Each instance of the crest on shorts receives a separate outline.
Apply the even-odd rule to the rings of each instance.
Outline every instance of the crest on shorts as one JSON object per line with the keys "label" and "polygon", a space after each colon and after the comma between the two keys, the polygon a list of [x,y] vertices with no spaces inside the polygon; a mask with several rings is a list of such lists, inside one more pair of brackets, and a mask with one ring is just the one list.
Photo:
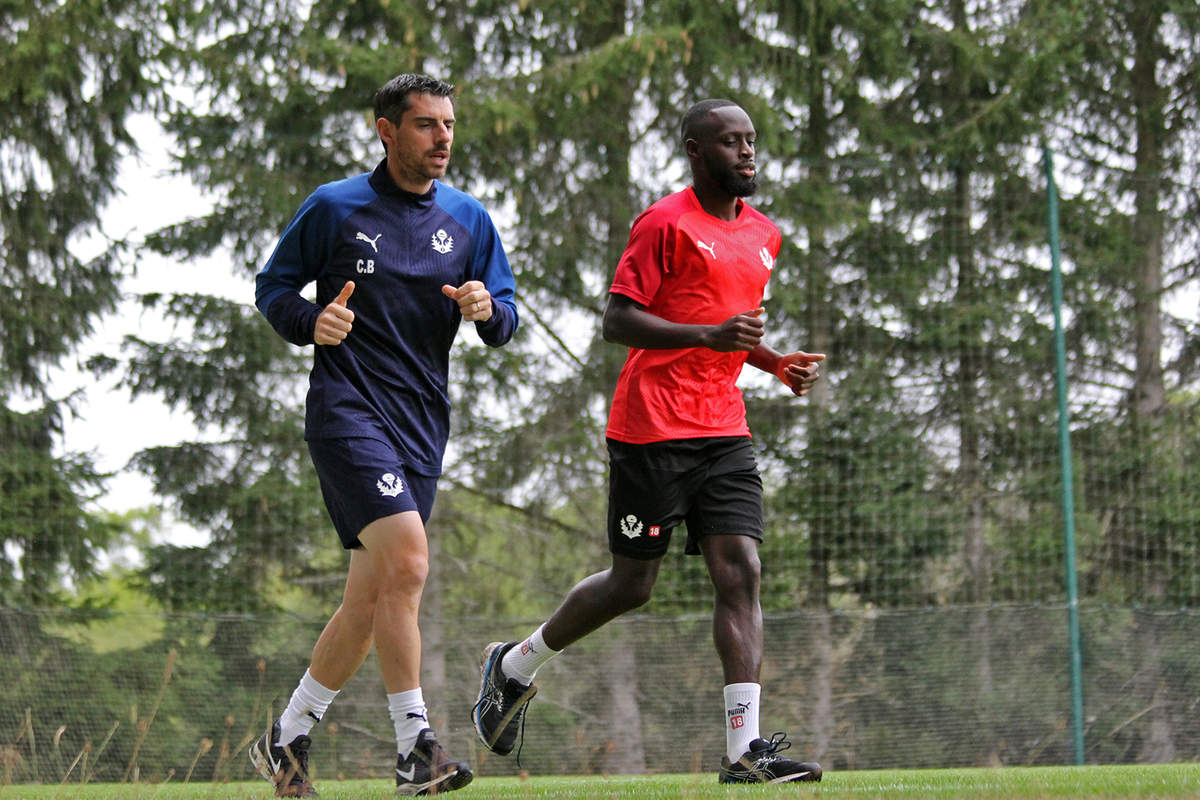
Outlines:
{"label": "crest on shorts", "polygon": [[639,537],[643,529],[643,523],[637,519],[635,515],[630,514],[621,519],[620,524],[620,529],[622,534],[631,539]]}
{"label": "crest on shorts", "polygon": [[439,229],[431,238],[431,244],[433,249],[440,254],[446,254],[451,252],[453,248],[453,238],[443,229]]}
{"label": "crest on shorts", "polygon": [[403,480],[390,473],[385,473],[377,483],[377,487],[383,496],[391,497],[395,497],[404,492]]}

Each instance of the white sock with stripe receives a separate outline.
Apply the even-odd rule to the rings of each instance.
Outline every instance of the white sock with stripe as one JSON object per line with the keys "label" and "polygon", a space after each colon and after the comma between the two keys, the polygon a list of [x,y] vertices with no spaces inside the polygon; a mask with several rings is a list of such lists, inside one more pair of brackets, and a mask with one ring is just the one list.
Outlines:
{"label": "white sock with stripe", "polygon": [[309,734],[316,723],[322,718],[338,692],[323,686],[312,677],[310,671],[306,670],[280,718],[280,746],[290,744],[297,736]]}
{"label": "white sock with stripe", "polygon": [[724,686],[726,744],[728,758],[733,763],[749,750],[749,743],[754,739],[759,737],[759,710],[761,687],[756,683],[737,683]]}
{"label": "white sock with stripe", "polygon": [[397,746],[397,753],[402,757],[406,757],[410,754],[421,731],[429,727],[427,709],[423,699],[422,688],[387,694],[389,713],[394,724]]}
{"label": "white sock with stripe", "polygon": [[528,638],[508,651],[501,662],[501,670],[506,677],[514,678],[523,684],[531,684],[538,669],[561,651],[553,650],[546,645],[543,638],[544,623]]}

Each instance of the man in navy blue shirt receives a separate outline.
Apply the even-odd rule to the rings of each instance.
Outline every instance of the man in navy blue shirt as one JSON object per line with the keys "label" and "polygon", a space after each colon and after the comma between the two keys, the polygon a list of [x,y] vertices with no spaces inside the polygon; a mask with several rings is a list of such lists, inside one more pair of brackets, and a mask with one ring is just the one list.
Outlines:
{"label": "man in navy blue shirt", "polygon": [[[508,343],[518,325],[513,276],[497,232],[487,212],[475,199],[440,182],[448,166],[455,122],[451,85],[423,75],[403,74],[392,79],[376,93],[373,116],[387,156],[373,172],[320,186],[301,206],[257,279],[256,305],[279,334],[296,345],[316,345],[306,404],[306,438],[330,517],[351,559],[343,600],[316,643],[310,664],[280,718],[250,749],[251,761],[282,797],[316,797],[307,769],[311,729],[375,644],[397,738],[396,780],[399,794],[423,794],[462,788],[474,777],[468,765],[448,757],[430,726],[420,686],[419,604],[428,568],[427,524],[449,432],[448,351],[463,320],[473,322],[480,338],[491,347]],[[301,297],[301,288],[315,281],[317,303]]]}

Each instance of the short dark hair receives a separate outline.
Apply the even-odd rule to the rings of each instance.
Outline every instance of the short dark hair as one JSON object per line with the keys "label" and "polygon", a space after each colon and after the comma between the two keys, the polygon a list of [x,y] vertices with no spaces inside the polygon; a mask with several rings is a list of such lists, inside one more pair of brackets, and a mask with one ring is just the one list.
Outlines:
{"label": "short dark hair", "polygon": [[455,87],[451,84],[422,74],[406,73],[395,76],[378,89],[374,98],[374,114],[376,119],[385,118],[398,125],[404,112],[412,106],[408,96],[412,93],[426,94],[451,98],[452,103]]}
{"label": "short dark hair", "polygon": [[687,140],[698,137],[700,128],[707,122],[708,116],[715,109],[731,106],[735,106],[739,104],[727,99],[706,99],[695,103],[685,112],[681,124],[681,142],[686,145]]}

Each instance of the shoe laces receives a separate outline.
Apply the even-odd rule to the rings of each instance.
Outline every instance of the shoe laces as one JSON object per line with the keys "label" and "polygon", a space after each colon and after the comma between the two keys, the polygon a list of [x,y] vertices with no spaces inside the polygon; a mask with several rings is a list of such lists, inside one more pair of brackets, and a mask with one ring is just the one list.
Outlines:
{"label": "shoe laces", "polygon": [[[486,690],[474,707],[474,711],[481,711],[480,707],[488,703],[496,707],[503,717],[508,710],[525,692],[519,689],[508,691],[509,679],[504,679],[497,663],[495,672],[489,672],[486,682]],[[520,768],[520,758],[523,747],[526,717],[526,712],[532,701],[530,697],[514,715],[513,721],[519,721],[519,731],[518,744],[516,750],[516,765]]]}
{"label": "shoe laces", "polygon": [[[520,700],[523,695],[530,691],[530,687],[521,685],[511,678],[506,683],[502,691],[504,703],[501,708],[505,713]],[[532,701],[532,696],[515,711],[514,717],[519,717],[523,725],[525,713],[529,705]],[[509,689],[510,682],[513,687],[511,691]]]}
{"label": "shoe laces", "polygon": [[792,744],[784,732],[777,731],[772,734],[770,740],[767,740],[767,748],[755,752],[755,767],[776,762],[782,758],[779,753],[790,748]]}
{"label": "shoe laces", "polygon": [[518,744],[516,750],[516,764],[519,769],[521,766],[520,759],[523,746],[526,718],[526,712],[533,699],[531,698],[524,703],[515,716],[519,719],[519,733]]}

